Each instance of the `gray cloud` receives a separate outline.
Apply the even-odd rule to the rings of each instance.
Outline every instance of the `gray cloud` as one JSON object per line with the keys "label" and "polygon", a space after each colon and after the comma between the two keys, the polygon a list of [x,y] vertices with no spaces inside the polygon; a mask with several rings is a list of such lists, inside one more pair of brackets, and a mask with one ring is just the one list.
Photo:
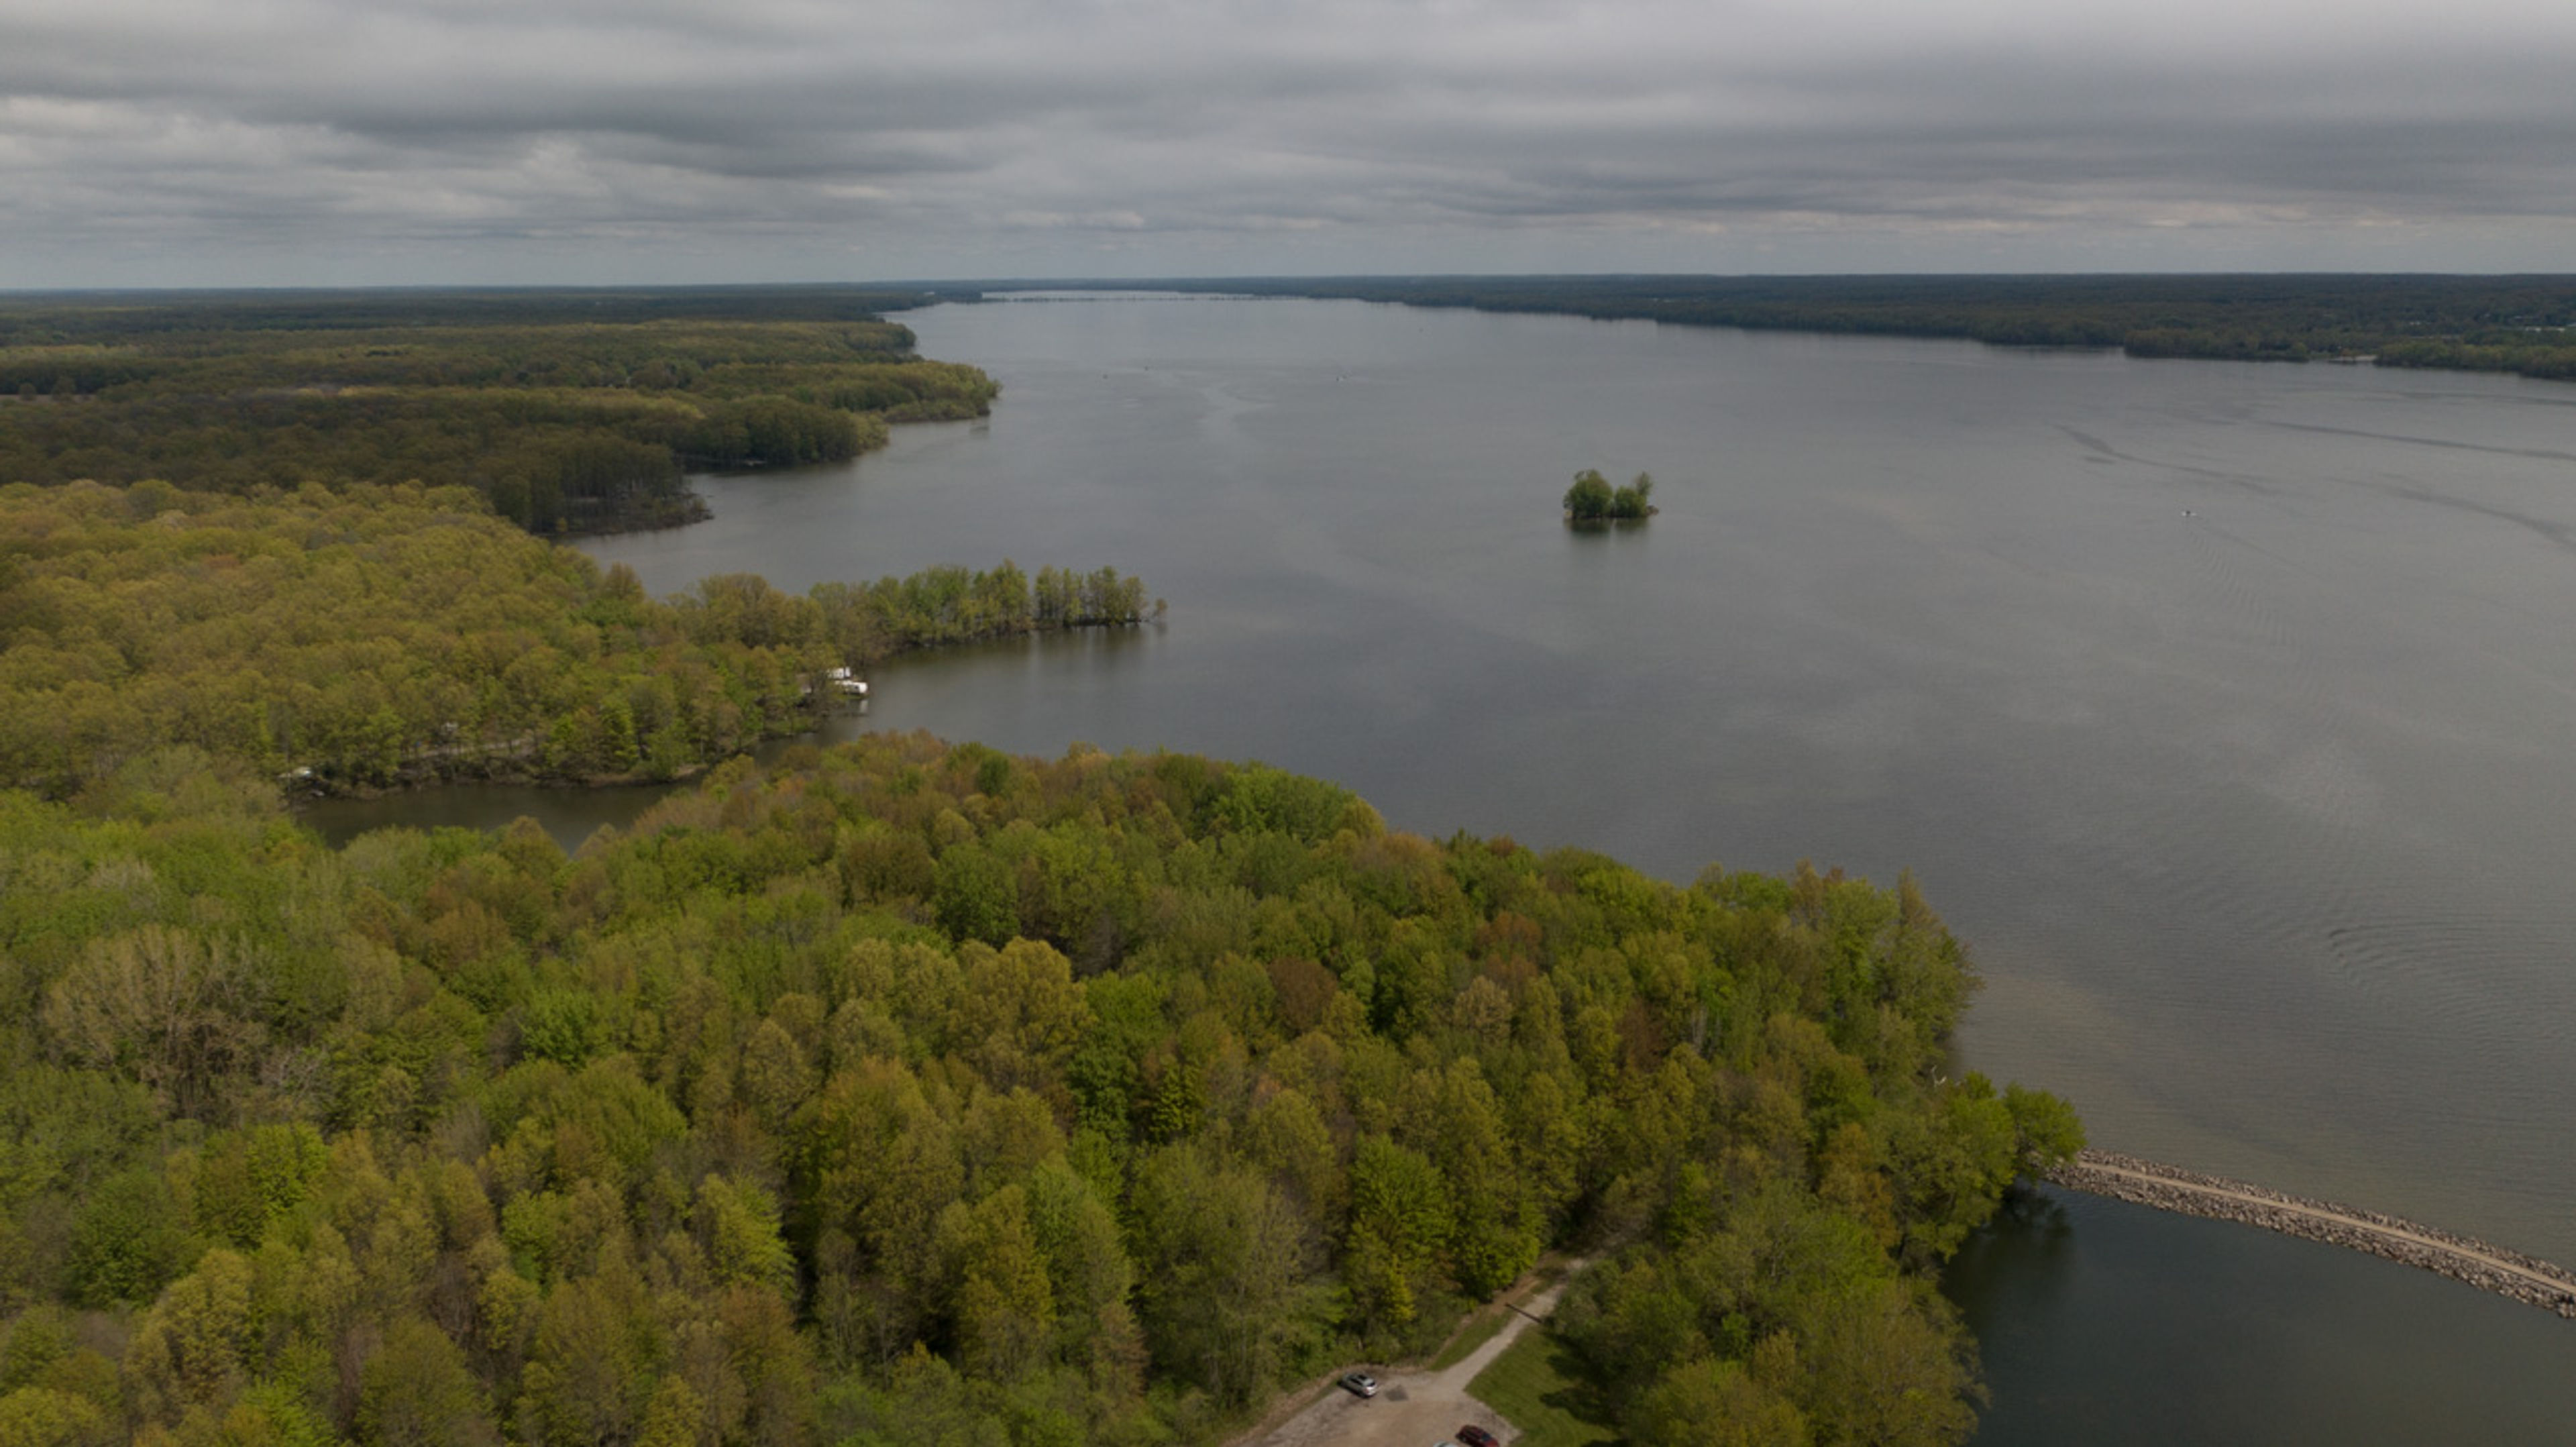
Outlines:
{"label": "gray cloud", "polygon": [[2035,0],[1754,3],[1282,0],[734,0],[382,0],[0,0],[0,286],[206,281],[623,280],[1300,270],[2336,266],[2568,269],[2576,249],[2576,8],[2554,3],[2200,0],[2110,14]]}

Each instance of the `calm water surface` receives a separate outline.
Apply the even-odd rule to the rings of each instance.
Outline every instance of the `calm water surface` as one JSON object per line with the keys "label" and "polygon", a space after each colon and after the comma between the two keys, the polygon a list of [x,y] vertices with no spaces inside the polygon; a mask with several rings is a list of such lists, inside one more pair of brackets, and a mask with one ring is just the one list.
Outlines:
{"label": "calm water surface", "polygon": [[2374,1263],[2337,1248],[2053,1189],[2012,1207],[1954,1260],[1945,1285],[1978,1329],[1992,1402],[1982,1418],[1976,1447],[2173,1447],[2179,1444],[2415,1444],[2564,1444],[2576,1441],[2576,1363],[2571,1363],[2571,1323],[2426,1273]]}
{"label": "calm water surface", "polygon": [[[881,670],[870,722],[1054,755],[1073,741],[1256,757],[1351,784],[1402,827],[1594,846],[1680,880],[1710,862],[1780,870],[1805,857],[1886,879],[1909,866],[1979,957],[1988,982],[1962,1044],[1971,1065],[2075,1099],[2099,1143],[2407,1214],[2569,1262],[2576,1253],[2576,388],[2476,377],[1999,352],[1967,344],[1746,334],[1313,302],[1138,299],[948,307],[910,316],[925,354],[984,365],[1006,388],[989,421],[898,429],[894,447],[844,468],[705,481],[713,522],[589,545],[667,592],[715,571],[759,571],[786,588],[947,562],[1119,566],[1172,602],[1169,627],[928,656]],[[2473,1382],[2499,1440],[2530,1440],[2576,1379],[2576,1328],[2397,1267],[2071,1198],[2044,1224],[2000,1227],[1953,1283],[1988,1336],[1995,1441],[2066,1440],[2164,1423],[2163,1440],[2329,1440],[2275,1428],[2337,1382],[2355,1403],[2387,1381],[2383,1355],[2466,1343],[2450,1379]],[[1663,514],[1644,529],[1578,536],[1557,522],[1556,496],[1579,467],[1656,475]],[[421,805],[466,823],[534,810],[569,839],[636,811],[649,795],[476,797],[458,790]],[[2426,1441],[2403,1414],[2356,1411],[2340,1441]],[[325,818],[334,829],[418,817],[400,800]],[[2019,1329],[2056,1311],[2124,1333]]]}

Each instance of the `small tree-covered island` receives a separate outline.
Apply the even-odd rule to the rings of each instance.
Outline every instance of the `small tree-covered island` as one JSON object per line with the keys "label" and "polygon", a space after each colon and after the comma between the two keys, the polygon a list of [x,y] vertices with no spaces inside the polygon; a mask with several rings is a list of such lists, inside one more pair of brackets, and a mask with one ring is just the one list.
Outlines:
{"label": "small tree-covered island", "polygon": [[1614,488],[1598,470],[1588,469],[1578,473],[1563,498],[1564,515],[1569,523],[1580,524],[1643,520],[1660,511],[1649,502],[1654,484],[1650,474],[1640,472],[1632,483]]}

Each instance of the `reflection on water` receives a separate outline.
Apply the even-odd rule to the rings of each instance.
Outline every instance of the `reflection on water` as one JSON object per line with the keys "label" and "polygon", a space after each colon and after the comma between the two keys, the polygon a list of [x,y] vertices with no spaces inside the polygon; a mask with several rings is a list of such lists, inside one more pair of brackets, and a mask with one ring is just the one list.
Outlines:
{"label": "reflection on water", "polygon": [[[586,545],[667,592],[712,572],[757,571],[790,588],[949,563],[1120,567],[1172,601],[1170,627],[904,659],[879,671],[873,722],[1054,756],[1074,742],[1255,757],[1350,784],[1401,827],[1600,848],[1680,880],[1709,862],[1781,870],[1806,857],[1884,879],[1909,866],[1978,956],[1988,980],[1962,1047],[1972,1065],[2068,1094],[2101,1144],[2410,1217],[2576,1261],[2576,891],[2576,553],[2568,390],[2503,378],[1996,352],[1972,344],[1761,335],[1301,302],[944,307],[909,317],[927,353],[985,365],[1007,389],[989,422],[898,429],[892,448],[844,467],[706,481],[713,522]],[[2098,1349],[2088,1386],[2054,1352],[2076,1332],[1990,1342],[2000,1435],[2035,1390],[2079,1441],[2154,1394],[2204,1399],[2259,1425],[2180,1437],[2292,1441],[2264,1393],[2372,1401],[2414,1320],[2458,1334],[2451,1367],[2497,1400],[2551,1401],[2576,1364],[2525,1347],[2553,1319],[2402,1269],[2197,1222],[2072,1203],[2068,1237],[1999,1232],[1991,1271],[2151,1338]],[[1558,504],[1570,476],[1655,474],[1660,517],[1605,537],[1569,533]],[[2179,1264],[2207,1250],[2262,1287],[2265,1317]],[[2402,1413],[2352,1413],[2352,1441],[2422,1441]],[[2298,1363],[2194,1342],[2289,1333]],[[549,827],[578,838],[574,796],[547,797]]]}
{"label": "reflection on water", "polygon": [[300,808],[297,816],[336,846],[369,831],[387,827],[497,829],[523,816],[535,819],[564,849],[573,850],[601,827],[624,828],[672,789],[667,784],[596,790],[496,784],[480,784],[381,795],[377,797],[320,799]]}
{"label": "reflection on water", "polygon": [[1944,1283],[1979,1335],[1992,1401],[1976,1441],[1983,1447],[2204,1443],[2562,1443],[2576,1440],[2576,1330],[2554,1315],[2408,1268],[2310,1242],[2048,1188],[2015,1204],[1956,1258]]}
{"label": "reflection on water", "polygon": [[[767,764],[797,745],[830,745],[875,730],[943,729],[946,701],[970,678],[988,718],[1002,724],[987,737],[1045,737],[1069,699],[1087,699],[1112,713],[1126,670],[1143,665],[1163,637],[1163,626],[1150,623],[1130,628],[1080,630],[1066,634],[987,642],[899,658],[874,670],[880,693],[872,703],[828,715],[811,733],[766,742],[749,752]],[[319,799],[300,808],[298,816],[336,846],[378,827],[498,829],[521,817],[534,818],[567,851],[576,849],[602,827],[626,828],[678,785],[643,785],[598,789],[499,784],[479,784],[354,798]]]}

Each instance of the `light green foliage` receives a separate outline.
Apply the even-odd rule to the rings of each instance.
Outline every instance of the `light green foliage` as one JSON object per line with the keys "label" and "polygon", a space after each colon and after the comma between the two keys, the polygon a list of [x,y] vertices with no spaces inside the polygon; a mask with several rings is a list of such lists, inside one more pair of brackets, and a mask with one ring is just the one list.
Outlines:
{"label": "light green foliage", "polygon": [[253,1268],[244,1257],[225,1248],[207,1252],[193,1272],[172,1284],[144,1316],[127,1352],[126,1369],[140,1393],[151,1399],[174,1405],[215,1403],[240,1386],[251,1345]]}
{"label": "light green foliage", "polygon": [[1698,1358],[1665,1371],[1639,1404],[1628,1440],[1636,1447],[1805,1447],[1811,1440],[1805,1417],[1790,1400],[1754,1379],[1741,1363]]}
{"label": "light green foliage", "polygon": [[1350,1170],[1351,1218],[1346,1246],[1348,1286],[1367,1321],[1400,1327],[1414,1318],[1422,1291],[1436,1280],[1457,1221],[1452,1185],[1425,1155],[1379,1135],[1360,1140]]}
{"label": "light green foliage", "polygon": [[1892,1119],[1886,1128],[1890,1175],[1905,1222],[1906,1250],[1924,1262],[1946,1260],[1990,1214],[2021,1166],[2013,1118],[1984,1077],[1973,1074],[1936,1095],[1937,1109]]}
{"label": "light green foliage", "polygon": [[1017,1184],[1003,1187],[973,1206],[953,1202],[941,1216],[941,1237],[953,1290],[951,1305],[961,1357],[968,1368],[996,1378],[1017,1376],[1049,1343],[1058,1315],[1046,1257],[1029,1218],[1026,1193]]}
{"label": "light green foliage", "polygon": [[0,1397],[0,1447],[79,1447],[111,1440],[108,1415],[95,1403],[77,1395],[46,1387],[23,1387]]}
{"label": "light green foliage", "polygon": [[1818,1444],[1954,1443],[1973,1428],[1974,1354],[1954,1315],[1923,1276],[1907,1274],[1864,1225],[1788,1181],[1774,1179],[1747,1197],[1707,1179],[1696,1184],[1720,1199],[1676,1202],[1658,1246],[1579,1282],[1562,1315],[1565,1336],[1607,1386],[1616,1409],[1649,1441],[1688,1441],[1692,1414],[1719,1411],[1752,1441],[1807,1441],[1794,1428],[1802,1419]]}
{"label": "light green foliage", "polygon": [[782,1292],[792,1284],[795,1262],[779,1233],[779,1207],[767,1190],[755,1184],[737,1183],[716,1175],[700,1182],[696,1206],[697,1225],[704,1242],[710,1269],[718,1282]]}
{"label": "light green foliage", "polygon": [[961,950],[962,986],[947,1038],[989,1084],[1004,1090],[1056,1081],[1090,1026],[1089,1014],[1065,956],[1043,942],[1015,938],[997,951]]}
{"label": "light green foliage", "polygon": [[[46,489],[0,486],[0,616],[9,626],[0,660],[0,784],[66,796],[88,788],[132,812],[169,812],[189,798],[283,777],[296,789],[365,787],[467,777],[666,778],[764,739],[813,728],[838,696],[825,673],[913,649],[1046,629],[1136,623],[1142,607],[1114,577],[1043,617],[1026,576],[1009,561],[986,573],[955,567],[790,595],[749,574],[708,577],[689,592],[654,601],[622,565],[603,573],[579,552],[522,535],[461,489],[371,485],[246,496],[81,483]],[[221,1029],[226,940],[153,941],[100,942],[111,1002],[149,985],[148,975],[197,972],[185,1030],[133,1048],[175,1089],[207,1050],[257,1048]],[[99,1016],[96,1049],[135,1037],[126,1020]],[[339,977],[316,964],[316,989]]]}
{"label": "light green foliage", "polygon": [[1247,834],[1283,834],[1301,844],[1318,844],[1330,836],[1355,796],[1337,786],[1256,764],[1228,775],[1223,787],[1214,794],[1209,807],[1212,818],[1224,829]]}
{"label": "light green foliage", "polygon": [[1487,1297],[1512,1283],[1535,1263],[1541,1248],[1541,1220],[1518,1173],[1501,1167],[1514,1160],[1497,1095],[1472,1060],[1458,1059],[1420,1087],[1414,1133],[1429,1142],[1433,1165],[1449,1189],[1451,1232],[1448,1244],[1451,1275],[1471,1296]]}
{"label": "light green foliage", "polygon": [[[1924,1282],[2014,1175],[2081,1142],[2062,1103],[1935,1070],[1971,981],[1964,956],[1917,899],[1834,875],[1716,876],[1679,890],[1594,855],[1395,834],[1343,791],[1269,770],[1168,755],[1024,760],[916,736],[876,736],[766,772],[738,762],[569,859],[535,830],[382,834],[330,853],[253,791],[194,782],[163,758],[119,768],[80,808],[0,795],[0,989],[19,1004],[0,1114],[0,1429],[41,1443],[167,1432],[184,1441],[1143,1444],[1214,1439],[1279,1385],[1367,1351],[1423,1348],[1552,1245],[1584,1243],[1611,1258],[1570,1292],[1528,1427],[1590,1441],[1564,1401],[1644,1442],[1686,1440],[1943,1443],[1964,1432],[1974,1385],[1959,1328]],[[731,637],[793,634],[796,609],[728,583],[701,591],[699,625]]]}
{"label": "light green foliage", "polygon": [[657,1388],[648,1409],[645,1425],[637,1440],[637,1447],[695,1447],[705,1436],[705,1408],[703,1402],[682,1376],[665,1376]]}

